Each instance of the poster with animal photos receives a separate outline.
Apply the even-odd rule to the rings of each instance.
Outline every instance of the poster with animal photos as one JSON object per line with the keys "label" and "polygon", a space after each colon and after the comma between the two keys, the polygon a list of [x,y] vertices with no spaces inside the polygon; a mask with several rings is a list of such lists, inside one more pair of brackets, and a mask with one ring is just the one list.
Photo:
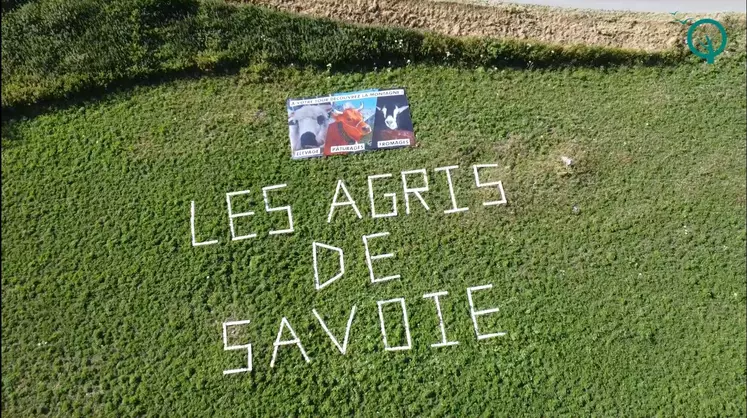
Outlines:
{"label": "poster with animal photos", "polygon": [[292,159],[302,159],[334,155],[344,155],[381,149],[396,149],[415,145],[415,139],[409,104],[404,89],[389,89],[385,90],[372,89],[361,91],[298,99],[287,99],[289,133]]}

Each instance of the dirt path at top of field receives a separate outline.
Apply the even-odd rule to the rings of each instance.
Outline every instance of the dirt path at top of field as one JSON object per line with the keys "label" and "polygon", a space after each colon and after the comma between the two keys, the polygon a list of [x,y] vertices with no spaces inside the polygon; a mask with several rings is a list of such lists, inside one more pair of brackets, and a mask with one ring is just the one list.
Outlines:
{"label": "dirt path at top of field", "polygon": [[[682,44],[687,30],[686,26],[672,21],[672,16],[665,13],[640,13],[558,9],[540,6],[531,6],[512,4],[479,4],[475,1],[377,0],[243,0],[243,2],[267,6],[286,11],[364,24],[386,25],[433,31],[452,36],[482,36],[502,38],[530,39],[562,44],[583,44],[655,51]],[[725,18],[744,22],[746,15],[731,13],[710,15],[716,19]],[[701,16],[689,14],[676,17],[682,19]]]}

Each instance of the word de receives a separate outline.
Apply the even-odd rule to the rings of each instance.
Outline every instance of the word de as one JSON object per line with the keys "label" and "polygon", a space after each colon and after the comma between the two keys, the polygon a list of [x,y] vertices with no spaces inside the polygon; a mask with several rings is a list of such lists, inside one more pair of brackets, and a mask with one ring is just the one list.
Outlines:
{"label": "word de", "polygon": [[[320,290],[341,278],[345,274],[344,263],[344,252],[341,248],[314,241],[312,244],[312,252],[315,287],[316,290]],[[373,261],[387,258],[394,257],[394,253],[388,253],[375,255],[371,255],[369,247],[369,241],[376,238],[380,238],[388,236],[390,232],[381,232],[369,235],[363,235],[362,240],[364,245],[366,261],[369,270],[371,283],[378,283],[400,278],[399,274],[378,278],[377,279],[373,269]],[[336,275],[322,283],[320,283],[318,263],[318,248],[323,248],[328,250],[335,251],[338,255],[339,271]]]}
{"label": "word de", "polygon": [[[385,351],[398,351],[411,350],[413,345],[406,305],[404,298],[400,297],[386,300],[377,301],[378,314],[382,339]],[[269,368],[274,368],[281,347],[290,346],[296,346],[305,362],[310,364],[311,360],[302,343],[287,317],[283,316],[280,321],[279,329],[273,345],[273,352]],[[383,307],[390,304],[397,305],[401,308],[406,343],[398,346],[392,346],[388,340],[383,312]],[[492,289],[492,284],[467,287],[466,292],[472,321],[477,341],[507,335],[504,331],[489,333],[481,333],[477,321],[478,317],[499,312],[499,307],[477,310],[474,305],[472,293]],[[229,327],[245,326],[250,324],[250,320],[228,321],[223,323],[223,341],[224,351],[247,350],[247,367],[226,370],[222,373],[226,375],[244,372],[251,372],[253,368],[252,344],[228,345],[228,331]],[[325,321],[316,309],[312,309],[312,313],[336,349],[343,355],[347,355],[351,329],[357,308],[354,304],[348,318],[342,342],[331,332]],[[439,297],[448,295],[448,291],[440,291],[422,295],[422,299],[433,299],[437,318],[439,322],[440,341],[429,345],[433,348],[453,346],[458,345],[459,341],[448,341]],[[291,338],[285,339],[286,329]]]}

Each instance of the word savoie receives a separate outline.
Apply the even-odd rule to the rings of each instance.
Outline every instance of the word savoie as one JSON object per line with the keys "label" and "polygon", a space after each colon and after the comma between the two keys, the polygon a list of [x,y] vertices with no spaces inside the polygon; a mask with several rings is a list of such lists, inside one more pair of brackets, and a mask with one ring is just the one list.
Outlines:
{"label": "word savoie", "polygon": [[[377,301],[379,320],[383,344],[386,351],[395,351],[410,350],[413,346],[406,306],[404,298],[400,297],[395,299]],[[280,347],[295,345],[306,363],[310,364],[311,360],[303,346],[301,341],[286,317],[282,317],[276,339],[273,344],[273,352],[269,368],[274,368],[278,357]],[[383,306],[389,304],[399,304],[401,309],[406,343],[398,346],[391,346],[387,337]],[[472,293],[492,289],[492,284],[467,287],[466,292],[470,310],[470,313],[477,341],[506,335],[506,332],[481,333],[477,321],[478,317],[499,312],[498,307],[480,310],[475,309]],[[240,350],[247,350],[247,367],[226,370],[222,371],[224,375],[246,372],[251,372],[253,368],[252,344],[229,345],[228,338],[228,329],[232,327],[244,326],[250,324],[250,320],[228,321],[223,323],[223,343],[225,351]],[[344,356],[347,352],[351,328],[353,323],[357,307],[354,304],[349,315],[342,342],[331,332],[325,321],[316,309],[312,309],[312,313],[316,318],[336,349]],[[433,299],[437,317],[439,321],[440,341],[429,345],[434,348],[459,345],[459,341],[448,341],[439,298],[448,295],[448,291],[440,291],[422,295],[423,299]],[[283,340],[286,329],[292,338]]]}
{"label": "word savoie", "polygon": [[[401,171],[402,194],[405,202],[405,211],[408,216],[411,212],[411,203],[415,204],[419,202],[427,212],[430,208],[422,194],[429,192],[427,169]],[[331,223],[336,210],[345,206],[350,206],[359,219],[363,218],[358,205],[349,192],[343,180],[338,180],[327,218],[327,223]],[[378,213],[374,203],[375,199],[373,188],[373,184],[375,180],[393,177],[391,173],[368,176],[367,180],[370,203],[370,214],[372,218],[398,217],[398,200],[397,193],[383,193],[384,197],[390,199],[392,203],[389,211],[385,213]],[[256,215],[254,211],[234,213],[232,202],[237,197],[250,194],[250,190],[226,193],[227,210],[231,240],[236,241],[257,237],[257,233],[237,235],[234,219]],[[286,211],[288,219],[288,228],[270,231],[269,235],[294,233],[294,228],[292,210],[291,206],[272,207],[270,203],[269,192],[287,187],[287,183],[263,187],[262,191],[266,212]],[[489,206],[506,204],[507,200],[501,181],[491,182],[481,182],[479,170],[485,168],[496,168],[498,164],[479,164],[472,166],[476,188],[496,188],[500,195],[500,199],[483,202],[483,206]],[[435,173],[444,173],[448,186],[451,208],[442,211],[446,214],[468,211],[469,207],[459,207],[452,180],[452,171],[459,169],[458,165],[434,168]],[[198,241],[196,229],[196,206],[195,201],[191,201],[190,229],[192,246],[200,246],[218,244],[218,239]],[[422,178],[423,186],[415,187],[408,185],[408,179],[416,175]]]}

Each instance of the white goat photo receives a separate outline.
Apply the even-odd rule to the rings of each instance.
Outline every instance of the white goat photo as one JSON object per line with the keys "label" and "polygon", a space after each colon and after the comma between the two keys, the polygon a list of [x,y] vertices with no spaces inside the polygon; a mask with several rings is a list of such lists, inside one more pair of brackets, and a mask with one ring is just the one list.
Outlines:
{"label": "white goat photo", "polygon": [[388,110],[386,106],[380,107],[376,107],[382,114],[384,118],[384,122],[389,129],[396,130],[398,129],[398,125],[397,118],[401,113],[409,108],[409,106],[399,107],[395,105],[393,109],[388,114]]}

